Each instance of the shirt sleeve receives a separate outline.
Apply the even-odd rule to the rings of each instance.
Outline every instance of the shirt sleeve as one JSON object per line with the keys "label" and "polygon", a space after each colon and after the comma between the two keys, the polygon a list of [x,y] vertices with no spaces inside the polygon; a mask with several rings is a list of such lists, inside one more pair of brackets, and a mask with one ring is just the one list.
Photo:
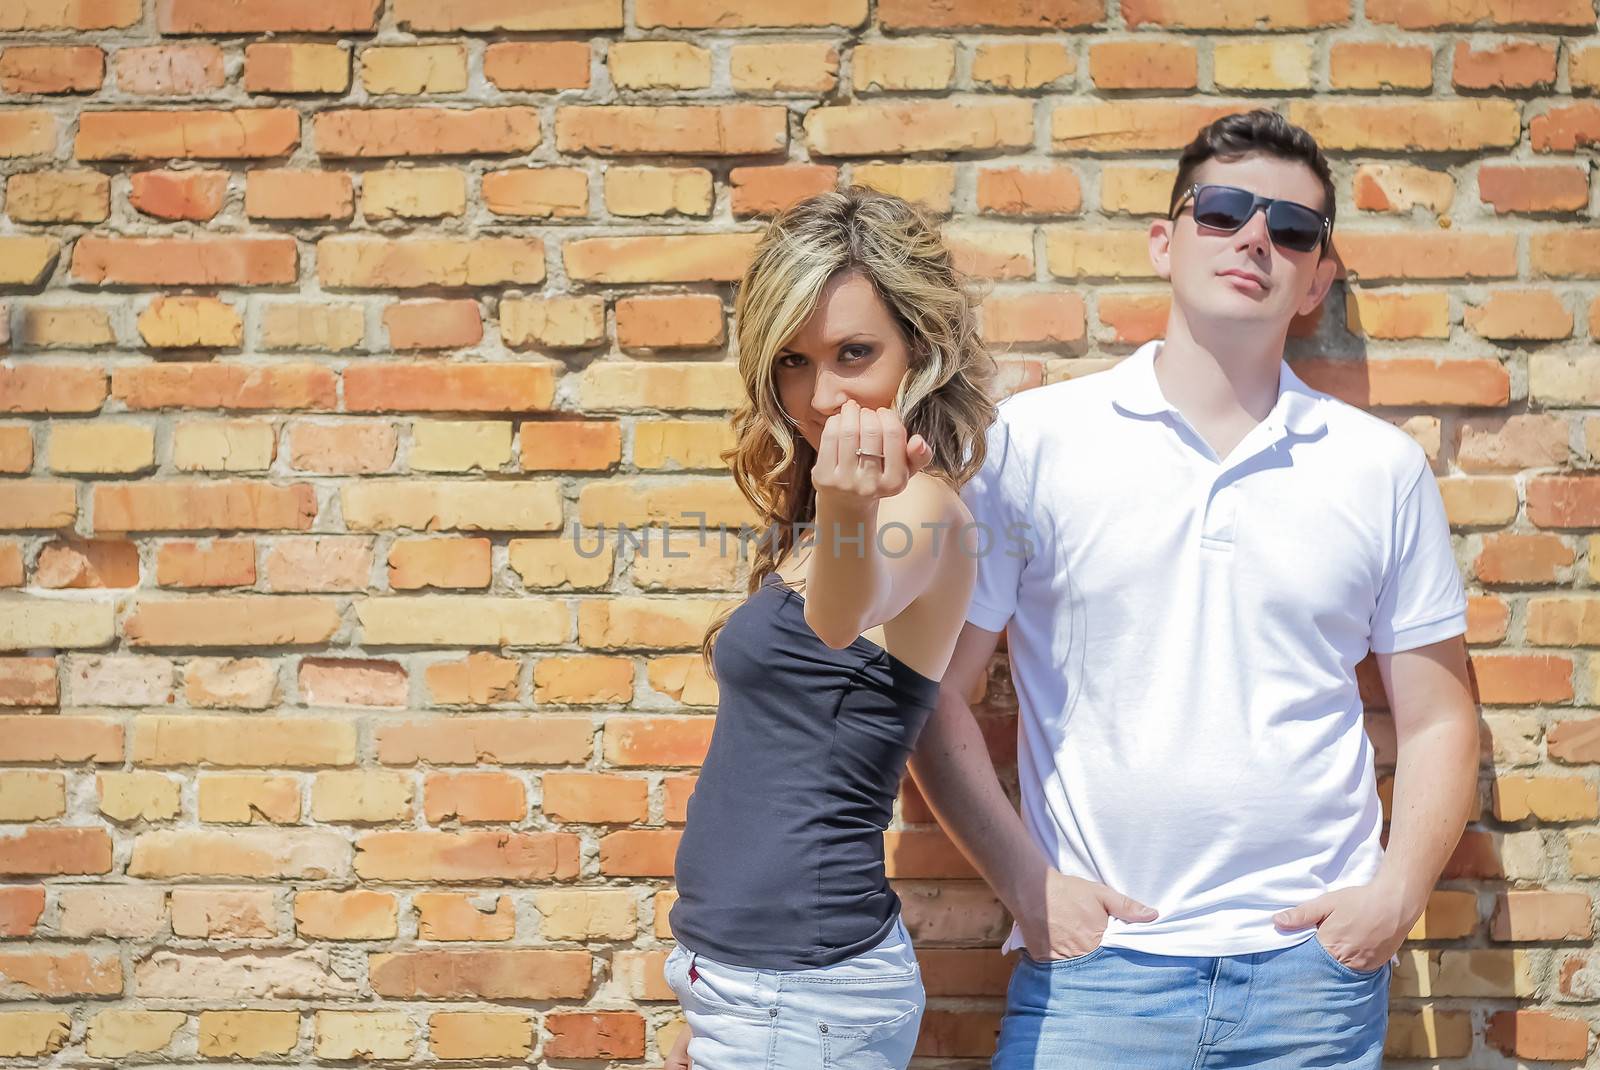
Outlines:
{"label": "shirt sleeve", "polygon": [[1028,526],[1025,522],[1026,483],[1020,471],[1022,462],[1001,405],[1001,414],[989,427],[986,438],[987,453],[981,469],[962,487],[961,496],[971,514],[976,531],[963,538],[962,544],[976,557],[977,573],[974,591],[965,619],[986,631],[1003,631],[1017,606],[1018,588],[1031,546]]}
{"label": "shirt sleeve", "polygon": [[1377,653],[1396,653],[1465,633],[1467,604],[1459,568],[1454,557],[1443,499],[1435,480],[1425,463],[1397,510],[1390,554],[1371,625],[1370,649]]}

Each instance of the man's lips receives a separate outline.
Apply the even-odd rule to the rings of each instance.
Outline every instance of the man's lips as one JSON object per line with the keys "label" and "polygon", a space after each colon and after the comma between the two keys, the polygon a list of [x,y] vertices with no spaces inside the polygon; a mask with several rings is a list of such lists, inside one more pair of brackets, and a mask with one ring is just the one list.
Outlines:
{"label": "man's lips", "polygon": [[1223,277],[1240,279],[1252,283],[1260,290],[1265,293],[1270,288],[1265,279],[1252,273],[1237,269],[1230,269],[1217,273]]}

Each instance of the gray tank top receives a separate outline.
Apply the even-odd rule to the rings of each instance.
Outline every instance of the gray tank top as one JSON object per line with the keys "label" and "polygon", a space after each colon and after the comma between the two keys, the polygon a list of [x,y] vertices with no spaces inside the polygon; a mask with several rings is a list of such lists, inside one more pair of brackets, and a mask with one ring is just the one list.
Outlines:
{"label": "gray tank top", "polygon": [[898,918],[900,904],[885,875],[883,837],[909,754],[936,701],[939,685],[863,637],[836,651],[823,642],[803,619],[804,599],[774,573],[730,616],[714,645],[713,662],[721,696],[709,751],[687,809],[687,822],[676,857],[677,900],[668,918],[674,937],[683,947],[717,961],[763,969],[804,969],[831,965],[871,949],[885,937]]}

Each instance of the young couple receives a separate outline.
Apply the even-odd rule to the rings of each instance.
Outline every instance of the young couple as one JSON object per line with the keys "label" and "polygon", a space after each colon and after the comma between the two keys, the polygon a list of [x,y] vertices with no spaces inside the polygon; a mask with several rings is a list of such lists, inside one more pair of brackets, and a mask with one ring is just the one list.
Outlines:
{"label": "young couple", "polygon": [[[900,200],[852,188],[792,207],[771,224],[737,295],[739,359],[749,398],[737,414],[733,477],[772,530],[753,559],[749,595],[706,639],[721,704],[677,858],[668,979],[688,1019],[668,1068],[904,1068],[912,1056],[925,1003],[919,968],[884,868],[883,836],[906,765],[941,822],[1016,920],[1003,951],[1018,950],[992,1065],[1003,1070],[1379,1067],[1392,962],[1463,829],[1476,786],[1478,731],[1464,660],[1465,601],[1439,493],[1421,448],[1391,425],[1306,387],[1282,361],[1290,320],[1319,306],[1333,282],[1334,185],[1314,140],[1269,110],[1215,121],[1182,152],[1168,217],[1150,225],[1149,256],[1174,298],[1165,333],[1105,373],[1025,391],[994,407],[974,310],[931,223]],[[969,707],[1004,630],[1019,708],[1020,817],[1003,791]],[[1375,652],[1399,742],[1388,844],[1355,672]],[[1025,539],[949,538],[973,523]]]}

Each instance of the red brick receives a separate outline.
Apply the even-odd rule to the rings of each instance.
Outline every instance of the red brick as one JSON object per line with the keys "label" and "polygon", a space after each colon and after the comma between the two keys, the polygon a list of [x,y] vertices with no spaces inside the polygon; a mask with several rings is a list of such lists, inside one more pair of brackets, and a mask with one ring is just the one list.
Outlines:
{"label": "red brick", "polygon": [[[368,970],[373,992],[380,997],[428,1000],[450,999],[583,1000],[589,994],[593,965],[589,951],[520,949],[410,951],[370,955]],[[478,833],[490,837],[504,834]]]}
{"label": "red brick", "polygon": [[981,214],[1009,216],[1068,216],[1077,214],[1082,206],[1081,184],[1077,172],[1068,165],[1055,165],[1040,167],[1000,166],[981,168],[977,176],[977,208]]}
{"label": "red brick", "polygon": [[669,877],[673,874],[674,859],[682,832],[675,829],[632,829],[612,832],[600,838],[600,872],[607,876],[642,877]]}
{"label": "red brick", "polygon": [[1496,897],[1496,904],[1490,926],[1491,939],[1504,942],[1560,941],[1587,941],[1592,933],[1592,905],[1588,893],[1529,890],[1499,892]]}
{"label": "red brick", "polygon": [[116,539],[84,539],[70,537],[51,541],[40,550],[34,573],[34,584],[50,589],[130,588],[138,586],[140,581],[139,549],[132,541]]}
{"label": "red brick", "polygon": [[1600,477],[1568,476],[1541,476],[1529,480],[1526,487],[1527,516],[1535,525],[1546,528],[1584,528],[1600,526]]}
{"label": "red brick", "polygon": [[149,238],[127,238],[84,235],[74,245],[71,272],[76,280],[89,283],[166,286],[259,286],[292,284],[297,281],[297,249],[293,237],[225,238],[221,237]]}
{"label": "red brick", "polygon": [[543,1048],[547,1058],[564,1059],[641,1059],[645,1052],[645,1022],[639,1013],[618,1011],[614,1012],[560,1012],[547,1014],[544,1025],[551,1035]]}
{"label": "red brick", "polygon": [[139,171],[130,176],[130,203],[137,211],[162,219],[204,221],[210,220],[221,210],[228,186],[228,172],[219,170],[187,171]]}
{"label": "red brick", "polygon": [[1329,85],[1336,90],[1429,89],[1433,80],[1433,49],[1431,45],[1373,41],[1336,41],[1331,45],[1329,53]]}
{"label": "red brick", "polygon": [[100,89],[104,78],[104,52],[96,46],[61,47],[12,45],[0,53],[0,89],[13,94],[91,93]]}
{"label": "red brick", "polygon": [[313,486],[304,483],[278,486],[246,481],[194,481],[186,480],[128,484],[96,484],[92,489],[92,507],[96,532],[110,532],[245,529],[272,530],[305,530],[311,527],[318,509]]}
{"label": "red brick", "polygon": [[2,657],[0,661],[0,707],[35,707],[56,706],[59,700],[59,689],[55,659],[50,657]]}
{"label": "red brick", "polygon": [[382,0],[232,0],[224,5],[208,0],[159,0],[157,7],[157,29],[164,34],[227,34],[293,32],[309,33],[371,32],[376,30]]}
{"label": "red brick", "polygon": [[142,96],[199,96],[211,94],[225,83],[224,57],[221,49],[214,44],[164,44],[152,46],[121,48],[113,54],[113,72],[117,89],[126,94]]}
{"label": "red brick", "polygon": [[0,876],[67,875],[92,875],[109,873],[112,868],[112,841],[104,828],[51,827],[25,829],[14,835],[0,834]]}
{"label": "red brick", "polygon": [[1479,168],[1478,181],[1480,199],[1499,213],[1572,212],[1586,208],[1589,200],[1589,178],[1587,168],[1567,165],[1546,166],[1486,163]]}
{"label": "red brick", "polygon": [[1536,152],[1571,152],[1600,144],[1600,103],[1580,102],[1564,106],[1550,108],[1542,114],[1534,116],[1529,122],[1529,141]]}
{"label": "red brick", "polygon": [[45,906],[45,888],[41,885],[15,885],[0,888],[0,937],[26,937],[32,935]]}
{"label": "red brick", "polygon": [[287,155],[299,142],[299,113],[287,108],[245,108],[229,110],[82,111],[73,153],[80,160],[164,159],[173,158],[255,158]]}

